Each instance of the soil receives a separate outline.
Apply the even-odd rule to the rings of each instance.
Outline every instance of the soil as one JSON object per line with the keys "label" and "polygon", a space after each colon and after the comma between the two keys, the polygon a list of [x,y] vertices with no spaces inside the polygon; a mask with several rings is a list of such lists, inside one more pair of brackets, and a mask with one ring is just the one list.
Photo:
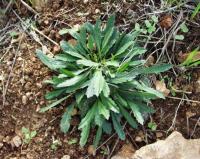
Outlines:
{"label": "soil", "polygon": [[[72,126],[71,131],[67,134],[61,133],[59,129],[59,121],[64,109],[71,101],[67,101],[60,106],[43,114],[38,112],[41,107],[48,103],[44,98],[45,93],[52,89],[42,81],[50,78],[53,73],[41,63],[35,55],[35,50],[42,47],[29,33],[23,33],[19,26],[21,26],[20,21],[11,10],[4,19],[4,24],[2,24],[2,28],[6,26],[6,21],[14,25],[10,30],[14,30],[21,33],[14,38],[8,38],[0,48],[0,59],[6,52],[6,55],[0,63],[0,75],[4,77],[0,81],[0,136],[0,158],[5,159],[41,159],[45,158],[52,159],[59,159],[68,154],[73,159],[80,159],[89,158],[102,159],[107,157],[109,152],[115,147],[113,155],[126,143],[131,143],[135,149],[160,139],[164,139],[174,130],[181,132],[187,138],[200,138],[200,103],[184,101],[177,99],[166,98],[166,100],[159,100],[153,101],[152,105],[156,111],[141,129],[134,130],[128,126],[126,127],[127,141],[119,141],[116,147],[115,146],[117,139],[116,135],[106,142],[97,152],[95,156],[88,153],[88,147],[92,145],[93,135],[90,136],[88,144],[83,148],[80,147],[78,142],[71,144],[70,141],[79,139],[80,133],[77,129],[77,125],[80,120],[75,116],[72,121]],[[23,6],[14,6],[14,9],[20,17],[24,20],[30,17],[37,22],[37,28],[45,35],[59,43],[62,39],[70,40],[72,37],[60,36],[57,32],[62,28],[76,25],[80,25],[86,21],[94,21],[100,15],[103,19],[106,12],[106,7],[99,2],[89,2],[85,4],[78,1],[77,2],[65,0],[59,0],[59,2],[52,2],[49,7],[44,8],[38,17],[34,17],[32,13]],[[183,90],[190,93],[187,94],[188,99],[200,101],[200,85],[198,82],[200,75],[200,71],[198,68],[186,71],[181,73],[175,78],[170,71],[167,75],[172,78],[174,84],[178,90]],[[37,135],[27,144],[23,144],[19,147],[14,146],[12,141],[15,136],[23,137],[21,130],[22,126],[37,131]],[[117,23],[124,26],[123,21],[128,9],[136,9],[135,5],[126,3],[123,7],[123,10],[118,13]],[[37,34],[44,45],[54,54],[57,52],[54,45],[42,36]],[[192,28],[192,34],[195,35],[188,38],[195,43],[189,49],[200,44],[200,36],[198,36],[198,31]],[[188,48],[187,41],[184,41],[186,47],[176,46],[177,52],[186,52]],[[62,143],[54,151],[51,147],[54,138]],[[147,127],[149,121],[157,123],[157,129],[154,131]],[[182,98],[183,92],[176,92],[176,97]],[[3,93],[4,88],[8,88],[5,97]],[[110,136],[104,136],[102,141],[106,141]],[[175,117],[175,125],[168,131],[173,122]],[[139,136],[142,140],[135,140]]]}

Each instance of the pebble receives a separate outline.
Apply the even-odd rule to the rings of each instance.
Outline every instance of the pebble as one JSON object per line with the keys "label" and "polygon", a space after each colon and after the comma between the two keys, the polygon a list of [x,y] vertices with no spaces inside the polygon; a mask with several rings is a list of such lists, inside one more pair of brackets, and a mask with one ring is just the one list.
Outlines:
{"label": "pebble", "polygon": [[22,102],[25,106],[27,103],[27,96],[23,95],[25,96],[22,96]]}
{"label": "pebble", "polygon": [[1,141],[0,144],[0,150],[3,146],[3,143]]}
{"label": "pebble", "polygon": [[156,137],[159,138],[163,137],[163,133],[159,132],[156,132]]}
{"label": "pebble", "polygon": [[65,155],[60,159],[70,159],[70,156],[69,155]]}
{"label": "pebble", "polygon": [[136,136],[135,141],[138,142],[142,142],[143,140],[140,136]]}
{"label": "pebble", "polygon": [[90,1],[88,0],[84,0],[83,3],[86,4]]}
{"label": "pebble", "polygon": [[22,143],[22,141],[20,137],[19,136],[15,136],[12,140],[12,141],[14,145],[14,146],[19,147]]}
{"label": "pebble", "polygon": [[36,83],[36,85],[38,88],[42,88],[42,84],[40,83]]}
{"label": "pebble", "polygon": [[101,12],[100,11],[99,9],[95,9],[95,13],[97,14]]}

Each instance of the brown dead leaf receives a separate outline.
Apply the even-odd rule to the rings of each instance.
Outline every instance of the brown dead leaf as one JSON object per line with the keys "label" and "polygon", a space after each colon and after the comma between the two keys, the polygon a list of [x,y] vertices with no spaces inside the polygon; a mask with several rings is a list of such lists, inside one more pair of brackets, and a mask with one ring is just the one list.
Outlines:
{"label": "brown dead leaf", "polygon": [[190,118],[196,115],[197,114],[190,111],[187,111],[186,113],[186,117],[189,118]]}
{"label": "brown dead leaf", "polygon": [[89,145],[88,150],[88,154],[95,156],[96,152],[96,151],[93,145]]}
{"label": "brown dead leaf", "polygon": [[170,92],[170,90],[166,88],[166,84],[162,81],[158,81],[158,80],[155,82],[156,90],[162,93],[166,96],[168,96]]}
{"label": "brown dead leaf", "polygon": [[53,47],[53,52],[56,53],[58,53],[60,50],[60,46],[56,45]]}
{"label": "brown dead leaf", "polygon": [[165,16],[161,18],[160,25],[162,28],[168,29],[172,26],[173,20],[171,15],[165,15]]}
{"label": "brown dead leaf", "polygon": [[74,116],[78,114],[78,110],[75,108],[74,108],[71,115]]}
{"label": "brown dead leaf", "polygon": [[145,64],[146,66],[150,66],[154,64],[155,62],[155,58],[151,55],[149,56],[148,57]]}
{"label": "brown dead leaf", "polygon": [[72,45],[73,46],[74,46],[78,43],[77,42],[75,39],[71,39],[67,41],[69,42],[68,43]]}

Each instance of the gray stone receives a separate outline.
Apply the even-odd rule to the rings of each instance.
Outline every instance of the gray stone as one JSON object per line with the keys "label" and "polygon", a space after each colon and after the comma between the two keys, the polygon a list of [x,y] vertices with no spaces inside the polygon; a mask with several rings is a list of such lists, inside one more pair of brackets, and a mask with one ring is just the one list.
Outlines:
{"label": "gray stone", "polygon": [[[138,150],[134,153],[133,153],[131,157],[127,158],[128,159],[200,159],[200,139],[192,139],[188,140],[183,137],[179,132],[174,132],[165,140],[160,140],[154,143],[143,147]],[[124,159],[125,157],[117,155],[118,156],[115,156],[111,159]]]}

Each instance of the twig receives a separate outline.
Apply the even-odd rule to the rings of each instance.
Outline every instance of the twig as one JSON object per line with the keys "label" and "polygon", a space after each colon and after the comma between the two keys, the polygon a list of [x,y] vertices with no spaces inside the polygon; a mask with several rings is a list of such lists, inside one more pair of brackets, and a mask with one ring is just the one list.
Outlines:
{"label": "twig", "polygon": [[13,4],[13,0],[10,0],[5,10],[4,14],[6,14],[6,13],[8,10]]}
{"label": "twig", "polygon": [[191,134],[190,137],[191,138],[194,134],[198,125],[198,122],[200,122],[200,116],[197,121]]}
{"label": "twig", "polygon": [[34,9],[25,2],[22,0],[20,0],[21,2],[27,9],[35,14],[38,14]]}
{"label": "twig", "polygon": [[[58,46],[59,46],[59,44],[53,40],[51,39],[47,36],[43,34],[43,33],[33,26],[32,25],[28,26],[21,18],[22,17],[18,17],[20,16],[13,10],[13,12],[22,23],[24,25],[28,28],[30,28],[41,35],[48,40],[54,44]],[[38,42],[38,41],[37,40],[37,42]]]}
{"label": "twig", "polygon": [[181,11],[178,17],[176,24],[175,24],[173,29],[172,29],[170,34],[169,34],[168,38],[163,47],[159,57],[158,58],[156,62],[157,63],[160,59],[164,53],[167,47],[169,42],[174,34],[174,32],[176,29],[179,23],[180,22],[183,15],[183,12]]}
{"label": "twig", "polygon": [[16,53],[13,61],[9,75],[7,80],[3,94],[3,103],[2,107],[0,107],[1,110],[4,106],[6,101],[6,95],[8,88],[11,77],[11,75],[13,71],[14,66],[16,62],[17,57],[19,53],[19,49],[24,35],[23,33],[20,38],[20,39]]}
{"label": "twig", "polygon": [[112,149],[112,150],[108,156],[107,159],[110,159],[116,147],[119,142],[119,138],[117,138],[117,139]]}
{"label": "twig", "polygon": [[172,99],[185,101],[189,102],[196,103],[200,104],[200,101],[199,101],[188,99],[181,98],[177,97],[167,96],[167,98],[171,98]]}
{"label": "twig", "polygon": [[31,26],[32,29],[38,33],[51,42],[56,45],[59,46],[59,44],[58,43],[51,39],[40,31],[38,29],[33,26]]}
{"label": "twig", "polygon": [[177,114],[180,107],[183,101],[183,96],[181,100],[179,103],[177,108],[175,112],[175,116],[174,117],[171,125],[167,131],[167,133],[174,128],[176,119],[177,118]]}

